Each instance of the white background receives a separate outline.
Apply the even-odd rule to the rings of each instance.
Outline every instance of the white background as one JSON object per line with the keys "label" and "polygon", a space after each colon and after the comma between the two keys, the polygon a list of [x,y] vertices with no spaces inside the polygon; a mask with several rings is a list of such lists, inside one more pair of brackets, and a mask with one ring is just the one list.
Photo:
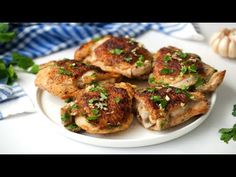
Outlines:
{"label": "white background", "polygon": [[[236,104],[236,60],[231,60],[223,58],[214,53],[208,45],[208,41],[212,33],[224,27],[236,27],[236,24],[200,24],[201,31],[206,38],[206,40],[201,42],[181,40],[169,37],[168,36],[151,31],[138,38],[146,47],[152,51],[155,51],[162,46],[171,45],[176,46],[190,52],[199,54],[203,60],[216,68],[220,70],[227,70],[226,76],[224,82],[217,91],[217,100],[212,112],[203,124],[188,134],[172,141],[156,145],[136,148],[106,148],[83,144],[69,139],[56,132],[50,125],[45,122],[44,117],[37,113],[25,114],[14,116],[0,121],[0,153],[74,153],[84,154],[113,153],[121,153],[125,154],[142,153],[150,153],[165,154],[169,153],[173,154],[180,153],[236,153],[236,142],[231,142],[227,144],[219,140],[219,135],[218,130],[223,127],[231,127],[236,122],[236,118],[231,115],[233,105]],[[36,101],[35,93],[36,89],[33,84],[35,76],[30,74],[19,73],[19,82],[21,85],[29,95],[35,105]],[[73,58],[73,53],[76,48],[73,48],[36,60],[37,63],[42,63],[49,60],[61,58]]]}

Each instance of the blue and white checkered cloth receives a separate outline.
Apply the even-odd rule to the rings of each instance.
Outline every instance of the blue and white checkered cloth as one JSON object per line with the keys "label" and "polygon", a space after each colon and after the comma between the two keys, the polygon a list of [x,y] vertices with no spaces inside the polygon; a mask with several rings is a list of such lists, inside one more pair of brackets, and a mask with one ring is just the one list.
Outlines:
{"label": "blue and white checkered cloth", "polygon": [[[11,29],[15,30],[17,35],[15,39],[6,44],[0,44],[0,57],[5,63],[9,63],[11,60],[11,52],[17,52],[34,59],[40,57],[45,56],[58,51],[79,45],[93,38],[109,34],[116,36],[123,36],[127,35],[131,37],[136,37],[149,30],[155,30],[164,34],[182,39],[195,40],[202,40],[203,37],[192,23],[23,23],[19,24],[11,24]],[[0,83],[0,119],[19,113],[28,112],[33,112],[32,103],[26,94],[17,83],[10,87]],[[21,102],[23,106],[19,109],[8,109],[10,102],[14,105],[16,101]],[[18,105],[14,107],[20,106]]]}

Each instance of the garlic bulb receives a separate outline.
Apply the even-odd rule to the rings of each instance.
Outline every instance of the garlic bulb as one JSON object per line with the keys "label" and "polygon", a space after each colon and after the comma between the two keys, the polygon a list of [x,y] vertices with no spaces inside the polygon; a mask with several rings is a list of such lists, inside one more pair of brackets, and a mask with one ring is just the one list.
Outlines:
{"label": "garlic bulb", "polygon": [[222,30],[213,34],[210,40],[210,44],[214,52],[215,52],[224,57],[232,58],[236,58],[236,29],[228,29],[226,28]]}

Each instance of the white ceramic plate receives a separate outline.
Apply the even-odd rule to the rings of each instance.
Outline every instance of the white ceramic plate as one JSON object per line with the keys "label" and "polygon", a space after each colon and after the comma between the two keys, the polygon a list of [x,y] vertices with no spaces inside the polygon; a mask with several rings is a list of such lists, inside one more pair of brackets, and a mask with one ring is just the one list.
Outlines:
{"label": "white ceramic plate", "polygon": [[60,108],[65,104],[63,100],[53,96],[46,92],[39,89],[37,89],[37,107],[38,111],[42,113],[44,118],[51,124],[53,128],[61,133],[67,137],[79,142],[100,146],[109,147],[136,147],[157,144],[169,141],[175,139],[188,133],[200,125],[209,115],[212,110],[216,100],[216,93],[213,94],[210,99],[211,104],[208,113],[205,115],[193,120],[190,120],[180,125],[165,131],[159,132],[148,130],[144,128],[138,123],[135,118],[131,126],[128,130],[118,133],[107,135],[93,135],[85,133],[80,134],[69,131],[65,129],[61,123],[60,116]]}

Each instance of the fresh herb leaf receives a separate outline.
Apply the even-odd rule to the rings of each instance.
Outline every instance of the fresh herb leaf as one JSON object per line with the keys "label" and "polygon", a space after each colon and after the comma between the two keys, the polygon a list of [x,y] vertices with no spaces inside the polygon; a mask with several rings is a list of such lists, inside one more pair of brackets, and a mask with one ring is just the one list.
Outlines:
{"label": "fresh herb leaf", "polygon": [[71,117],[71,115],[67,112],[65,112],[65,113],[61,115],[61,119],[62,121],[66,121],[70,119]]}
{"label": "fresh herb leaf", "polygon": [[115,102],[118,103],[122,100],[121,99],[120,97],[115,97]]}
{"label": "fresh herb leaf", "polygon": [[232,114],[235,118],[236,116],[236,103],[233,107],[233,110]]}
{"label": "fresh herb leaf", "polygon": [[97,120],[98,118],[98,116],[89,116],[88,115],[87,120],[92,121],[93,120]]}
{"label": "fresh herb leaf", "polygon": [[181,89],[184,91],[186,91],[190,88],[188,86],[184,85],[182,85]]}
{"label": "fresh herb leaf", "polygon": [[73,123],[65,127],[69,130],[75,132],[77,132],[81,130],[80,126],[79,128],[75,123]]}
{"label": "fresh herb leaf", "polygon": [[189,55],[187,53],[183,53],[183,52],[179,50],[179,51],[176,52],[179,57],[183,59],[184,59]]}
{"label": "fresh herb leaf", "polygon": [[113,49],[112,49],[109,51],[111,54],[118,55],[122,54],[124,51],[124,50],[117,48]]}
{"label": "fresh herb leaf", "polygon": [[20,54],[16,52],[13,52],[12,55],[12,63],[17,65],[19,67],[25,70],[26,70],[33,65],[34,65],[34,63],[32,59],[33,58],[30,58],[26,56]]}
{"label": "fresh herb leaf", "polygon": [[9,30],[9,26],[8,23],[0,23],[0,33],[4,33],[8,31]]}
{"label": "fresh herb leaf", "polygon": [[96,42],[100,40],[102,38],[100,37],[95,37],[91,40],[94,42]]}
{"label": "fresh herb leaf", "polygon": [[197,69],[196,65],[192,64],[193,65],[188,66],[188,71],[194,73],[198,72],[197,71]]}
{"label": "fresh herb leaf", "polygon": [[79,109],[79,106],[77,104],[73,104],[71,107],[71,109]]}
{"label": "fresh herb leaf", "polygon": [[11,64],[7,67],[3,61],[1,59],[0,62],[0,83],[5,84],[12,85],[17,79],[18,78],[13,66]]}
{"label": "fresh herb leaf", "polygon": [[164,109],[165,109],[168,103],[165,99],[162,99],[160,103],[160,107]]}
{"label": "fresh herb leaf", "polygon": [[223,128],[219,130],[219,133],[221,133],[221,135],[220,139],[226,143],[228,144],[228,142],[232,139],[234,141],[236,141],[236,124],[234,124],[233,128]]}
{"label": "fresh herb leaf", "polygon": [[151,84],[155,84],[155,78],[153,74],[150,74],[148,79],[148,83]]}
{"label": "fresh herb leaf", "polygon": [[39,65],[35,64],[30,68],[29,72],[33,74],[37,74],[40,68]]}
{"label": "fresh herb leaf", "polygon": [[100,95],[101,99],[100,97],[100,101],[103,101],[107,99],[108,98],[108,94],[104,92],[101,92]]}
{"label": "fresh herb leaf", "polygon": [[161,98],[160,96],[156,95],[152,95],[150,99],[154,102],[158,104],[161,108],[165,109],[166,105],[167,107],[168,101],[166,100]]}
{"label": "fresh herb leaf", "polygon": [[88,100],[88,104],[92,104],[97,101],[99,100],[97,98],[93,98]]}
{"label": "fresh herb leaf", "polygon": [[5,43],[9,42],[15,38],[16,34],[15,32],[11,32],[7,31],[9,30],[9,24],[7,23],[0,23],[0,43]]}
{"label": "fresh herb leaf", "polygon": [[144,61],[145,59],[143,55],[140,55],[138,59],[135,64],[136,67],[140,67],[144,66]]}
{"label": "fresh herb leaf", "polygon": [[160,74],[170,74],[174,72],[175,70],[167,68],[162,68],[164,69],[160,70]]}
{"label": "fresh herb leaf", "polygon": [[175,93],[178,93],[176,94],[182,93],[182,90],[177,88],[175,89]]}
{"label": "fresh herb leaf", "polygon": [[145,59],[143,55],[140,55],[138,59],[140,61],[144,61],[144,59]]}
{"label": "fresh herb leaf", "polygon": [[99,114],[99,110],[97,109],[93,109],[91,110],[93,114],[94,115],[98,116]]}
{"label": "fresh herb leaf", "polygon": [[59,74],[67,75],[68,76],[72,76],[72,73],[64,68],[62,67],[60,67],[58,71]]}
{"label": "fresh herb leaf", "polygon": [[157,90],[154,86],[153,88],[146,88],[146,91],[152,93],[156,91]]}
{"label": "fresh herb leaf", "polygon": [[152,95],[150,99],[154,102],[160,102],[162,99],[160,96],[156,95]]}
{"label": "fresh herb leaf", "polygon": [[188,68],[185,66],[181,66],[181,73],[184,74],[188,71]]}
{"label": "fresh herb leaf", "polygon": [[164,62],[167,63],[170,61],[171,61],[171,57],[169,55],[165,55],[164,58]]}
{"label": "fresh herb leaf", "polygon": [[127,62],[130,62],[132,59],[132,57],[126,57],[123,59]]}
{"label": "fresh herb leaf", "polygon": [[71,98],[67,98],[66,100],[65,98],[65,103],[69,103],[73,101],[73,99]]}
{"label": "fresh herb leaf", "polygon": [[195,84],[195,88],[199,88],[198,87],[203,85],[205,82],[205,80],[203,78],[199,77],[198,76],[196,83]]}

